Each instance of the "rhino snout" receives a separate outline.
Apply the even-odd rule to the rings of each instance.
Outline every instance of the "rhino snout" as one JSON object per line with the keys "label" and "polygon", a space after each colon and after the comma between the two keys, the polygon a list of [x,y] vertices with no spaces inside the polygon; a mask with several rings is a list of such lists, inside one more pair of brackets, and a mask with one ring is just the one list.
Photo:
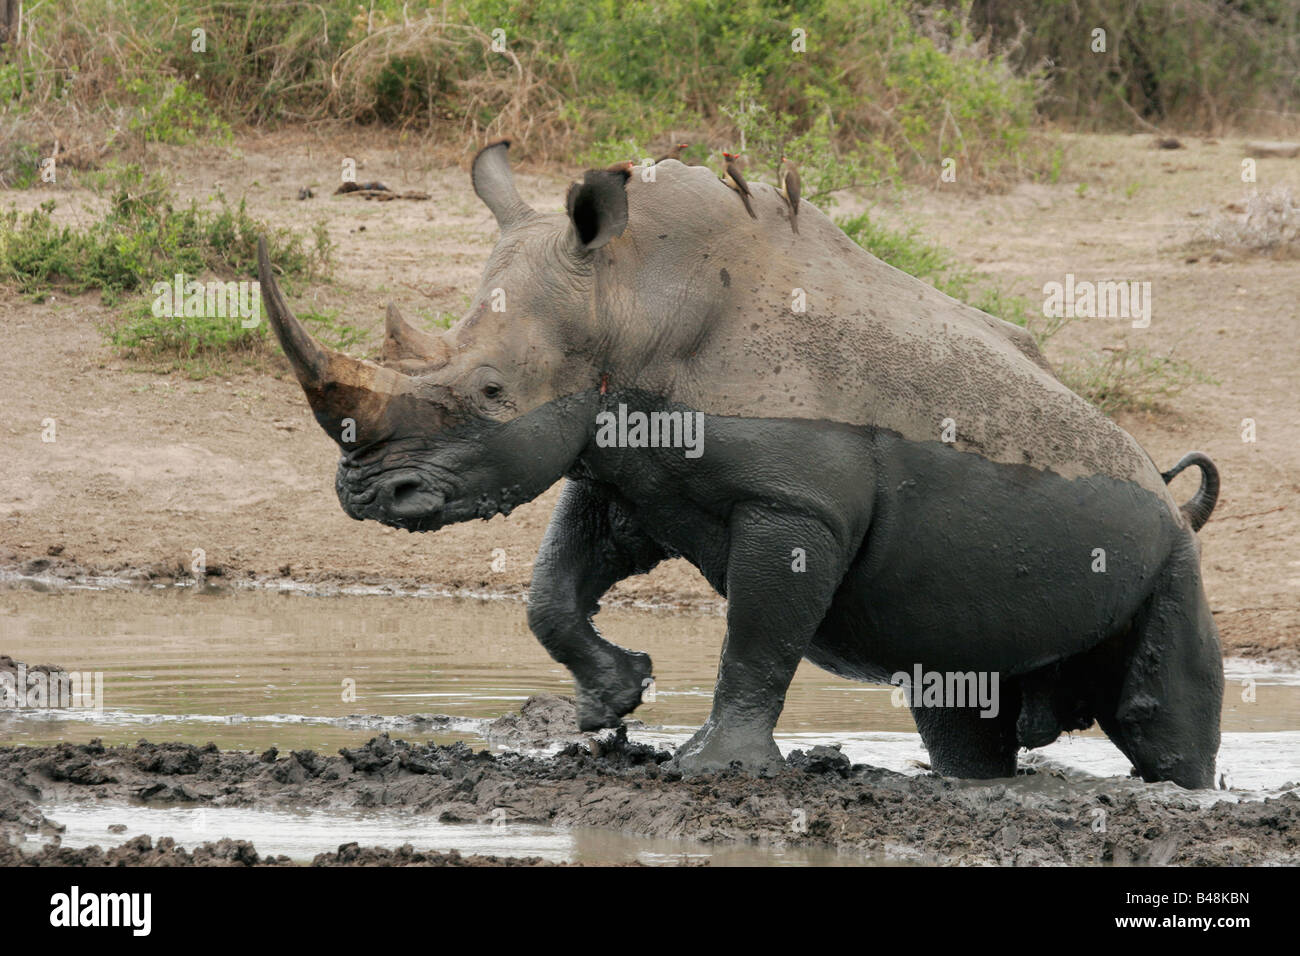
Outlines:
{"label": "rhino snout", "polygon": [[427,488],[418,477],[407,475],[391,477],[382,483],[377,496],[377,500],[381,506],[389,515],[404,520],[427,517],[433,515],[440,511],[445,503],[442,495]]}
{"label": "rhino snout", "polygon": [[336,485],[340,503],[347,514],[357,520],[373,520],[410,530],[433,530],[441,525],[441,514],[446,502],[445,495],[432,487],[418,474],[410,472],[389,473],[361,483],[348,473],[346,468],[341,468]]}

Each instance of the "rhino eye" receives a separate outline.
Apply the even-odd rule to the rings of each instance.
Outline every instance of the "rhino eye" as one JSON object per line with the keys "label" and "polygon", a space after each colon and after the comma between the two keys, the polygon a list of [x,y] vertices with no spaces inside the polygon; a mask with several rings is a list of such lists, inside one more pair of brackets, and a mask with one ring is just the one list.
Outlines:
{"label": "rhino eye", "polygon": [[506,395],[507,390],[502,381],[504,377],[500,371],[490,366],[485,365],[477,368],[470,374],[464,386],[466,395],[470,397],[471,402],[483,412],[490,415],[501,414],[509,404]]}

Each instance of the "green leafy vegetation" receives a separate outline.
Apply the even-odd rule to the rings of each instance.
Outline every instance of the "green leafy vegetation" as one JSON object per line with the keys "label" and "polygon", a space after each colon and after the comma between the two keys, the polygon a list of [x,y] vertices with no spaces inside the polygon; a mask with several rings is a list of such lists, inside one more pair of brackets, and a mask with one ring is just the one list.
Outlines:
{"label": "green leafy vegetation", "polygon": [[73,293],[99,289],[111,305],[123,293],[136,292],[180,272],[193,275],[208,271],[221,276],[245,276],[255,270],[257,237],[265,233],[274,245],[274,258],[287,275],[312,275],[329,267],[330,250],[319,228],[310,246],[303,238],[252,218],[242,199],[236,206],[218,193],[215,208],[202,208],[195,202],[178,208],[164,180],[158,175],[147,175],[136,165],[121,167],[108,177],[108,207],[101,217],[82,228],[55,222],[56,200],[49,200],[25,215],[13,209],[0,218],[0,279],[14,283],[22,292],[33,296],[56,286]]}
{"label": "green leafy vegetation", "polygon": [[177,205],[161,176],[145,174],[138,166],[125,166],[99,177],[108,204],[102,215],[83,227],[58,223],[54,199],[25,214],[12,210],[0,217],[0,278],[38,300],[55,289],[74,294],[98,289],[107,305],[122,306],[122,314],[104,330],[108,342],[129,354],[151,360],[169,358],[182,365],[220,353],[255,354],[266,346],[265,324],[245,328],[239,315],[172,316],[156,314],[154,287],[159,283],[170,286],[180,274],[182,284],[201,276],[216,280],[245,279],[255,271],[257,237],[266,235],[273,258],[288,279],[308,278],[329,273],[332,250],[322,224],[317,226],[311,241],[285,230],[273,228],[249,215],[243,200],[235,205],[218,193],[213,206]]}
{"label": "green leafy vegetation", "polygon": [[439,331],[447,329],[456,321],[457,316],[451,313],[432,309],[419,309],[415,314],[417,327],[422,326],[432,331]]}
{"label": "green leafy vegetation", "polygon": [[930,178],[946,156],[957,159],[966,183],[1003,178],[1023,168],[1037,89],[1031,70],[1017,74],[972,38],[961,17],[893,0],[661,0],[653,4],[559,0],[454,0],[423,11],[399,0],[326,0],[309,4],[264,4],[243,0],[193,4],[172,0],[83,0],[75,18],[33,8],[25,38],[0,66],[0,99],[10,111],[30,112],[45,141],[84,133],[87,123],[101,122],[100,138],[121,143],[184,143],[228,139],[230,124],[340,119],[418,127],[464,142],[508,132],[537,159],[568,158],[599,143],[651,142],[680,127],[719,141],[743,134],[746,117],[734,109],[738,89],[766,113],[768,130],[795,149],[801,136],[812,135],[840,152],[870,154],[872,172]]}
{"label": "green leafy vegetation", "polygon": [[128,129],[142,137],[145,141],[182,145],[188,145],[202,140],[228,144],[233,138],[229,124],[215,114],[202,94],[187,87],[183,80],[160,81],[156,78],[137,77],[128,81],[126,87],[130,97],[140,106],[128,122]]}
{"label": "green leafy vegetation", "polygon": [[[956,161],[961,184],[1005,181],[1029,173],[1057,181],[1061,159],[1038,147],[1029,131],[1042,115],[1087,128],[1130,129],[1169,123],[1213,133],[1244,120],[1285,124],[1300,104],[1300,74],[1295,69],[1300,6],[1295,0],[1048,0],[1028,5],[979,0],[664,0],[646,4],[613,0],[451,0],[424,8],[402,0],[260,3],[253,0],[81,0],[73,17],[55,4],[28,5],[21,39],[0,49],[0,109],[28,117],[46,147],[62,134],[64,145],[97,125],[93,139],[120,145],[225,140],[232,125],[338,119],[416,127],[460,143],[508,132],[537,160],[567,159],[598,144],[644,144],[680,129],[717,142],[740,137],[745,120],[733,107],[739,86],[781,129],[784,143],[817,129],[838,151],[868,150],[867,170],[925,180],[948,158]],[[10,182],[27,158],[0,148]]]}

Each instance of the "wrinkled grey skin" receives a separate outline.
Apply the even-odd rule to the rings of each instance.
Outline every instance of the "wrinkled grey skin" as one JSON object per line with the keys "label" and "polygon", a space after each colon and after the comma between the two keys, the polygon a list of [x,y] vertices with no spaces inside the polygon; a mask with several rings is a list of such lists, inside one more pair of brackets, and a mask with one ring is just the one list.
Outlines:
{"label": "wrinkled grey skin", "polygon": [[[336,490],[348,514],[416,531],[505,512],[568,477],[536,562],[528,608],[529,625],[552,657],[572,670],[583,729],[613,726],[637,706],[652,669],[648,656],[604,641],[591,621],[608,587],[669,557],[686,557],[728,599],[727,628],[711,716],[675,758],[685,771],[770,768],[782,760],[771,735],[801,658],[848,678],[884,682],[897,672],[987,672],[999,679],[999,714],[985,718],[973,706],[915,706],[913,712],[937,773],[988,778],[1015,773],[1016,753],[1097,721],[1144,778],[1203,788],[1213,783],[1223,679],[1217,633],[1201,587],[1196,530],[1213,509],[1218,477],[1204,455],[1191,457],[1164,477],[1130,435],[1059,383],[1026,332],[963,305],[863,252],[814,207],[804,204],[796,236],[784,200],[771,186],[752,184],[756,221],[710,171],[669,160],[655,166],[656,181],[609,171],[589,172],[567,195],[567,214],[541,215],[522,202],[514,188],[503,142],[476,156],[472,181],[502,230],[468,314],[441,337],[417,331],[390,310],[382,365],[354,360],[314,343],[284,305],[263,251],[259,268],[268,313],[321,424],[343,449]],[[598,414],[630,409],[703,414],[703,455],[687,458],[682,448],[606,447],[596,440]],[[1202,490],[1180,510],[1165,484],[1190,463],[1202,471]]]}

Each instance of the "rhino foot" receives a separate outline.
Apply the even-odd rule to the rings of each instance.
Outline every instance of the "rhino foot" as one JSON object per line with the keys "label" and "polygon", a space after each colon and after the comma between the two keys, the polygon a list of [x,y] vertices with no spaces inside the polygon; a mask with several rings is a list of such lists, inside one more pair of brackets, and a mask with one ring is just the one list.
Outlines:
{"label": "rhino foot", "polygon": [[595,679],[576,680],[576,705],[579,730],[588,731],[618,727],[623,716],[633,711],[641,702],[644,688],[652,679],[652,659],[645,653],[618,648],[615,656],[601,666]]}
{"label": "rhino foot", "polygon": [[785,760],[769,732],[723,731],[711,719],[678,750],[673,763],[686,775],[721,771],[738,767],[747,772],[757,774],[774,772],[786,768]]}

